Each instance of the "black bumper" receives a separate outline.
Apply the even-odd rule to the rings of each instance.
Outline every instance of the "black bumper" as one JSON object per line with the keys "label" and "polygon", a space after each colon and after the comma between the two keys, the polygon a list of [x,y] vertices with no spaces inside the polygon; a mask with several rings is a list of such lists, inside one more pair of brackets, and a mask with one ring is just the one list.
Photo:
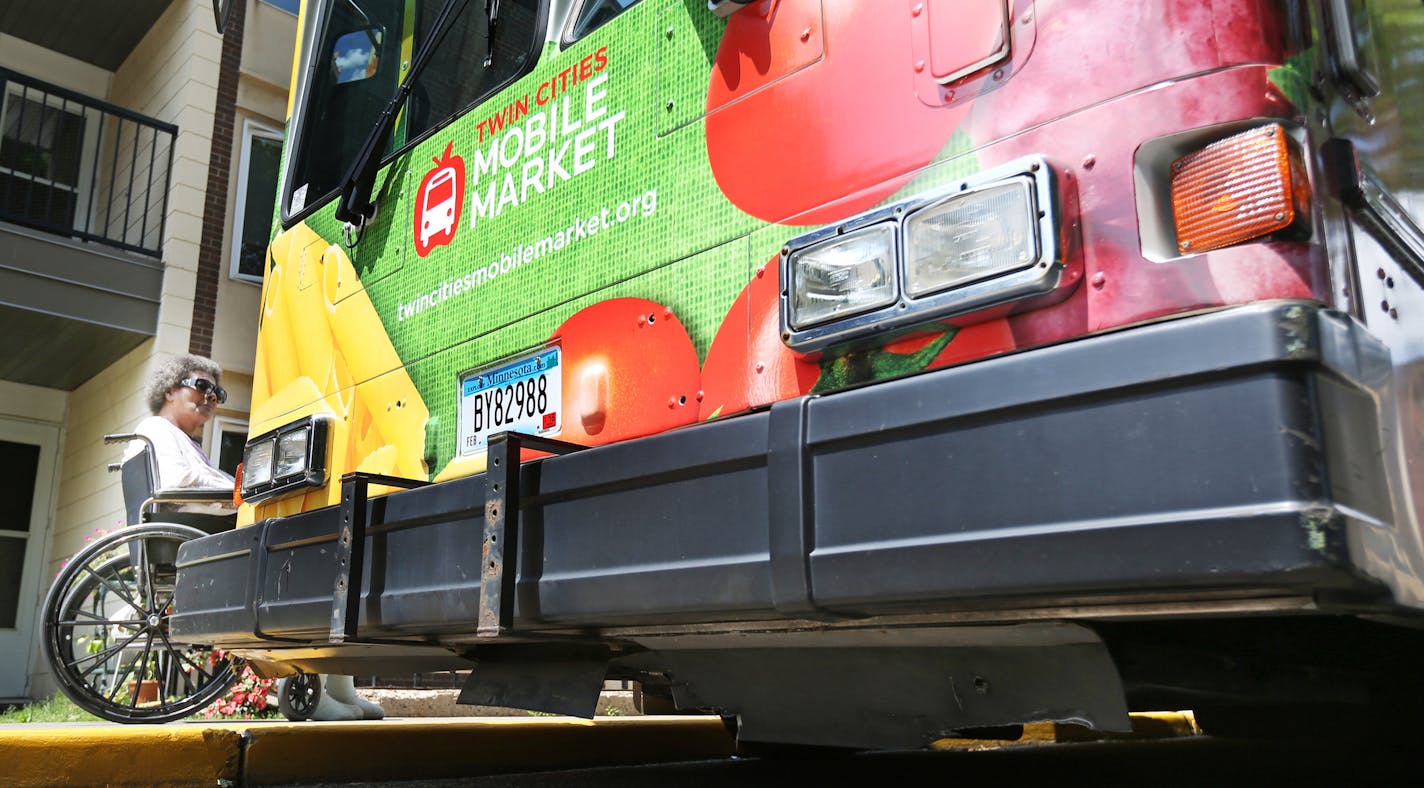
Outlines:
{"label": "black bumper", "polygon": [[[1351,319],[1309,305],[1279,302],[1175,320],[819,397],[788,401],[761,412],[524,465],[518,542],[517,577],[511,633],[602,630],[636,625],[671,632],[696,623],[950,613],[967,609],[1044,607],[1085,600],[1206,599],[1381,593],[1352,561],[1350,529],[1391,522],[1375,396],[1391,374],[1387,352]],[[172,630],[180,638],[234,648],[325,645],[331,630],[339,511],[332,509],[262,523],[184,544]],[[362,639],[474,642],[479,607],[486,478],[482,475],[388,495],[369,502],[358,633]]]}

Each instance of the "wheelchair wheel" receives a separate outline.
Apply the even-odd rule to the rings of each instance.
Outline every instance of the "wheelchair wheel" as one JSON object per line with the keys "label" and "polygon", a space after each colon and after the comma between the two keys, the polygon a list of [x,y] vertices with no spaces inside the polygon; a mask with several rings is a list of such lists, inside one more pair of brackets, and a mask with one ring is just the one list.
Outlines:
{"label": "wheelchair wheel", "polygon": [[153,523],[125,528],[105,536],[75,555],[60,573],[46,596],[42,615],[43,651],[62,691],[81,708],[101,718],[120,723],[161,723],[180,719],[202,709],[222,695],[236,679],[241,666],[234,660],[214,659],[210,649],[173,641],[168,630],[176,576],[175,560],[178,544],[207,534],[187,526]]}
{"label": "wheelchair wheel", "polygon": [[303,721],[311,719],[321,698],[322,684],[318,674],[306,673],[300,673],[279,679],[277,691],[279,709],[288,721]]}

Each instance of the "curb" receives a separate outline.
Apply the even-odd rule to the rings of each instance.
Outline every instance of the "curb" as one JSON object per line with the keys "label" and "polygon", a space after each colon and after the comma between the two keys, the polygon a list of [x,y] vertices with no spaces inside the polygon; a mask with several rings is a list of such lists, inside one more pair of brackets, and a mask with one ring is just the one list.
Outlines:
{"label": "curb", "polygon": [[0,757],[6,785],[24,788],[39,786],[149,785],[164,786],[235,784],[241,775],[242,734],[239,730],[177,726],[122,727],[105,725],[70,728],[48,728],[0,731]]}
{"label": "curb", "polygon": [[163,726],[94,726],[0,731],[0,764],[4,764],[4,784],[15,787],[81,785],[133,786],[250,785],[457,777],[724,757],[735,753],[735,742],[719,718],[702,716],[582,720],[567,717],[288,723],[284,722],[186,723]]}

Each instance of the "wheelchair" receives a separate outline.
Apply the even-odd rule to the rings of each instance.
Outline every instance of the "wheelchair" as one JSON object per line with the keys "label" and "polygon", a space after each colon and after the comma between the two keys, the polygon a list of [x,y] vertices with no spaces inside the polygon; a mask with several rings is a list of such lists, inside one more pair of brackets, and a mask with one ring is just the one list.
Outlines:
{"label": "wheelchair", "polygon": [[127,525],[87,545],[67,562],[48,591],[42,611],[43,652],[61,690],[82,709],[101,718],[120,723],[164,723],[184,718],[219,699],[239,677],[241,661],[221,656],[204,646],[176,642],[167,628],[175,590],[177,550],[183,542],[235,527],[235,516],[174,511],[179,504],[230,502],[232,490],[159,490],[154,447],[140,434],[105,435],[105,443],[141,441],[144,449],[109,469],[120,471]]}

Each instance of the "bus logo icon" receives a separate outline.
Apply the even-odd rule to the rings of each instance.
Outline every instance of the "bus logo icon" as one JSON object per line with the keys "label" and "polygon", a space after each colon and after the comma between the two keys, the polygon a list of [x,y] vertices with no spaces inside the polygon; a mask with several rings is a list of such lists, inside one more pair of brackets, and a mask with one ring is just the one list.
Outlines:
{"label": "bus logo icon", "polygon": [[461,157],[453,155],[453,141],[450,141],[440,158],[434,159],[435,167],[425,175],[415,195],[414,218],[414,235],[415,249],[418,256],[425,257],[433,248],[451,243],[458,228],[458,218],[462,213],[465,179],[464,163]]}

